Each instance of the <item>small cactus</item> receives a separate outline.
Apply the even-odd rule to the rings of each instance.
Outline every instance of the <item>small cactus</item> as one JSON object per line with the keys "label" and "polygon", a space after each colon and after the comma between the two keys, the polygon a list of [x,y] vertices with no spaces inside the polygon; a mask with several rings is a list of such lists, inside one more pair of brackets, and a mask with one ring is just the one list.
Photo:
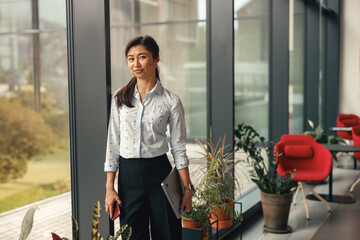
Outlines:
{"label": "small cactus", "polygon": [[100,204],[100,200],[96,201],[94,208],[93,216],[92,227],[92,240],[103,240],[100,233],[98,231],[98,227],[100,215],[100,211],[101,207]]}
{"label": "small cactus", "polygon": [[79,240],[79,230],[78,223],[74,217],[72,217],[72,226],[73,236],[73,240]]}

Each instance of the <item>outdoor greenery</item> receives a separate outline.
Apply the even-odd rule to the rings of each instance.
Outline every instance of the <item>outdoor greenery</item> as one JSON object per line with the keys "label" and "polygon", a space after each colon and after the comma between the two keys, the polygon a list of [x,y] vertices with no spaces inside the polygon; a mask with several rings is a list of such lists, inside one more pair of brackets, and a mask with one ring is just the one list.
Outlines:
{"label": "outdoor greenery", "polygon": [[[51,127],[52,131],[60,138],[68,138],[68,120],[67,105],[62,106],[59,100],[54,100],[56,95],[51,97],[50,92],[46,91],[41,93],[41,115],[47,125]],[[34,92],[33,88],[26,88],[20,92],[10,101],[14,102],[15,101],[20,103],[23,107],[27,107],[29,109],[34,109]],[[56,88],[51,91],[56,92]],[[55,87],[51,85],[50,87]]]}
{"label": "outdoor greenery", "polygon": [[[277,168],[279,162],[276,161],[276,155],[273,154],[272,148],[266,147],[264,142],[265,138],[258,133],[253,127],[243,124],[239,124],[235,131],[236,143],[236,147],[235,151],[242,151],[248,155],[246,159],[242,160],[247,166],[250,176],[251,180],[257,185],[262,192],[273,194],[278,194],[289,193],[291,189],[297,186],[296,182],[291,181],[295,173],[295,169],[289,174],[284,178],[277,174]],[[270,161],[264,158],[261,153],[262,149],[265,150],[267,157]],[[268,162],[268,167],[267,164],[267,160]]]}
{"label": "outdoor greenery", "polygon": [[50,184],[37,185],[37,186],[21,191],[19,191],[11,195],[4,198],[0,199],[0,213],[13,209],[23,206],[27,204],[45,199],[62,193],[70,191],[70,182],[59,181],[54,183]]}
{"label": "outdoor greenery", "polygon": [[67,149],[68,141],[61,141],[53,147],[53,152],[46,155],[43,155],[41,161],[36,157],[31,158],[28,162],[28,169],[25,175],[21,178],[5,183],[0,183],[0,213],[37,201],[63,193],[70,191],[70,175],[69,154]]}
{"label": "outdoor greenery", "polygon": [[50,126],[46,124],[41,115],[28,108],[23,106],[18,102],[5,99],[0,99],[0,184],[23,176],[25,175],[27,168],[27,160],[35,156],[48,153],[56,140],[56,136],[53,132]]}

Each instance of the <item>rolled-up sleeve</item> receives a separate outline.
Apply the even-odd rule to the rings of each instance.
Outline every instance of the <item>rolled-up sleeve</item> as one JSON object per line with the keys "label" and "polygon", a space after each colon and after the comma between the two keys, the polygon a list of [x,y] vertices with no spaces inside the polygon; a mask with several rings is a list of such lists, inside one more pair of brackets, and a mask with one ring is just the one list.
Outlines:
{"label": "rolled-up sleeve", "polygon": [[106,153],[106,157],[104,165],[104,171],[106,172],[110,171],[115,172],[118,170],[119,166],[120,136],[120,129],[119,110],[116,104],[116,99],[114,95],[113,95],[111,104],[111,108],[108,129],[107,142]]}
{"label": "rolled-up sleeve", "polygon": [[177,169],[181,169],[189,166],[189,162],[188,158],[186,154],[186,131],[185,118],[184,109],[182,104],[180,98],[176,97],[173,101],[170,118],[169,117],[170,140],[171,153],[172,153],[176,167]]}

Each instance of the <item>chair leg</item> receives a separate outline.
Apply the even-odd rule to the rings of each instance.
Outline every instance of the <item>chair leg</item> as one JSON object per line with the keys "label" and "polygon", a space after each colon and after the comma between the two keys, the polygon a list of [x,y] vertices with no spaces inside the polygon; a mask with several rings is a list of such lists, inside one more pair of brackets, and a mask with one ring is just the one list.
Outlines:
{"label": "chair leg", "polygon": [[316,197],[324,203],[329,212],[331,211],[331,208],[328,202],[322,197],[317,193],[309,186],[308,185],[303,183],[304,187],[308,188]]}
{"label": "chair leg", "polygon": [[301,187],[299,183],[298,182],[298,186],[295,193],[294,197],[294,201],[293,202],[295,206],[296,204],[296,202],[297,196]]}
{"label": "chair leg", "polygon": [[356,180],[352,185],[350,189],[350,192],[353,193],[355,187],[359,182],[360,184],[360,178]]}
{"label": "chair leg", "polygon": [[309,220],[309,212],[307,202],[305,193],[304,188],[304,183],[302,182],[297,183],[299,184],[299,186],[301,189],[304,201],[305,206],[306,216],[307,220]]}

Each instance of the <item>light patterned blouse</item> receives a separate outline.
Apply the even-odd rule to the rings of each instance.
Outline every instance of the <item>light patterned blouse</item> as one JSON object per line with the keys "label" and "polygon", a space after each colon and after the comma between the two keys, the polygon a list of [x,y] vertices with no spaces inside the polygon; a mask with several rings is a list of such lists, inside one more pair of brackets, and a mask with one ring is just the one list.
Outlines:
{"label": "light patterned blouse", "polygon": [[184,111],[180,98],[174,94],[162,87],[160,81],[157,81],[156,85],[144,98],[142,102],[136,84],[132,103],[134,107],[129,108],[123,104],[120,109],[116,105],[115,93],[112,98],[111,109],[108,131],[106,155],[106,160],[104,166],[104,171],[111,171],[116,172],[119,167],[119,157],[130,158],[150,158],[162,155],[169,151],[169,145],[166,139],[167,126],[169,125],[170,135],[170,146],[177,170],[187,167],[189,163],[185,148],[186,144],[186,131]]}

